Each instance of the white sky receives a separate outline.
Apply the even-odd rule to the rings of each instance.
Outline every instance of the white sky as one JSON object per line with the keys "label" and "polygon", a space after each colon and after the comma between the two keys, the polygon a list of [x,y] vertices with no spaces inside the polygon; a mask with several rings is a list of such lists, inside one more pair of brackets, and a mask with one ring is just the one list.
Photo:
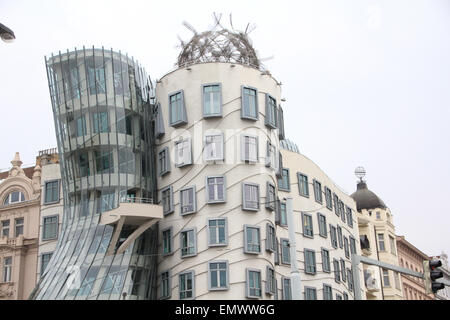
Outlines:
{"label": "white sky", "polygon": [[450,118],[450,0],[417,0],[376,1],[372,0],[336,1],[311,0],[307,1],[131,1],[34,1],[0,0],[0,22],[12,29],[18,38],[11,45],[0,41],[0,104],[1,116],[0,131],[1,141],[0,168],[8,168],[15,152],[19,151],[24,164],[33,164],[39,150],[56,147],[56,141],[44,61],[44,56],[56,51],[95,45],[122,51],[138,59],[153,79],[160,78],[174,67],[179,50],[177,35],[188,41],[192,33],[181,25],[186,20],[200,32],[211,26],[213,12],[222,12],[225,25],[231,12],[235,29],[245,29],[248,22],[257,27],[250,35],[261,58],[275,56],[264,63],[278,81],[282,81],[286,135],[297,143],[301,152],[317,163],[333,180],[350,194],[356,189],[355,167],[365,166],[368,187],[384,200],[393,212],[397,235],[406,235],[407,240],[429,255],[437,255],[443,250],[450,254],[450,211],[443,204],[450,196],[448,184],[450,180],[450,131],[448,123]]}

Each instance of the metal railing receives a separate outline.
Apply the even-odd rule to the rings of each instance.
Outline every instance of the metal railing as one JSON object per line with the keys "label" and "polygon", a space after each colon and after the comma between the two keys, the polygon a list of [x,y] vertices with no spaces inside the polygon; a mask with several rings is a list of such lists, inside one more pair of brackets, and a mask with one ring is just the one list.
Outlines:
{"label": "metal railing", "polygon": [[39,156],[46,155],[57,154],[58,152],[57,148],[55,148],[57,147],[53,148],[42,150],[39,151]]}
{"label": "metal railing", "polygon": [[129,196],[122,196],[120,199],[120,203],[139,203],[154,204],[154,202],[152,198],[145,198]]}

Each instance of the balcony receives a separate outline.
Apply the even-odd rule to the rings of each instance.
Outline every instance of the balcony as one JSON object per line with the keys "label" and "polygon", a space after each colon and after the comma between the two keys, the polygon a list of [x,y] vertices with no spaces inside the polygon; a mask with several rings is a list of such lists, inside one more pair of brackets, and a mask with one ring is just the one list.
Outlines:
{"label": "balcony", "polygon": [[360,244],[362,253],[367,256],[370,256],[372,252],[370,247],[370,243],[368,238],[367,235],[360,235]]}

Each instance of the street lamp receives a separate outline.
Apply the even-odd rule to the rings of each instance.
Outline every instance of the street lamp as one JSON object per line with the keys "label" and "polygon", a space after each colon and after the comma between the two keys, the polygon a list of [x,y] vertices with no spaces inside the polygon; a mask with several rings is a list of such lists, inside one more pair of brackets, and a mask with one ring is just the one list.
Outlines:
{"label": "street lamp", "polygon": [[0,23],[0,38],[5,42],[12,42],[15,38],[14,32],[12,30]]}

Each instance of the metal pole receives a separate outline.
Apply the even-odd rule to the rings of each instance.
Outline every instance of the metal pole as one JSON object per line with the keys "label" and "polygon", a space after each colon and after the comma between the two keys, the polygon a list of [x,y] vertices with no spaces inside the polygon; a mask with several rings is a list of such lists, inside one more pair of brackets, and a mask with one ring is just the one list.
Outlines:
{"label": "metal pole", "polygon": [[302,296],[300,275],[298,267],[297,255],[296,248],[295,231],[295,227],[293,221],[293,216],[292,197],[286,197],[286,206],[287,220],[289,236],[290,257],[291,267],[291,274],[290,276],[291,282],[292,300],[302,300]]}
{"label": "metal pole", "polygon": [[357,254],[352,254],[351,260],[352,268],[353,282],[354,296],[354,300],[362,300],[361,290],[360,281],[359,266],[360,260],[360,256],[356,255]]}

